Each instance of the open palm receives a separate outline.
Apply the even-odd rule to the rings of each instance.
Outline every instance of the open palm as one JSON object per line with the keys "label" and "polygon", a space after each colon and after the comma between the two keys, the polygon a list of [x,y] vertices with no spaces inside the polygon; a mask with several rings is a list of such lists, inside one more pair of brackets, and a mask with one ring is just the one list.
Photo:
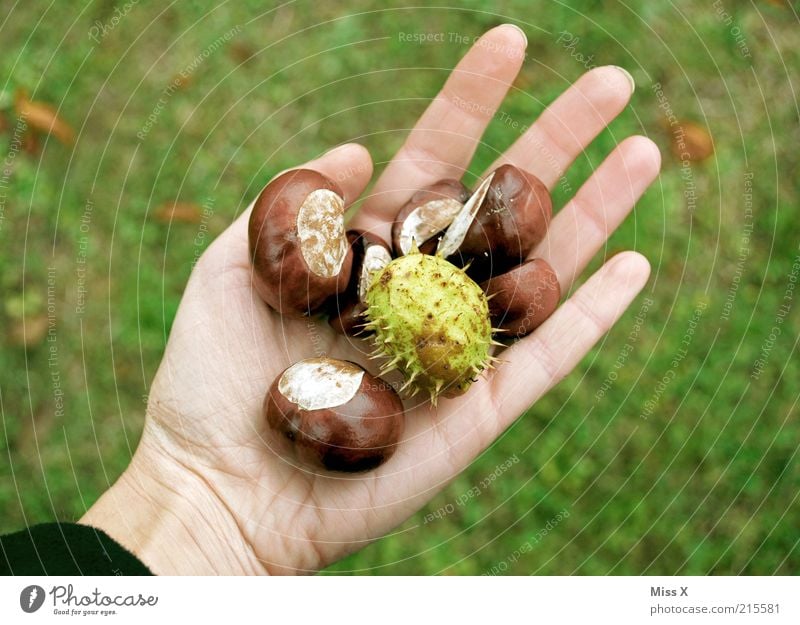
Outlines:
{"label": "open palm", "polygon": [[[571,371],[591,346],[611,327],[648,279],[647,260],[632,251],[615,256],[573,294],[543,326],[502,353],[502,365],[482,378],[462,397],[441,400],[436,408],[425,402],[406,402],[406,431],[395,456],[376,470],[359,475],[315,473],[276,454],[261,408],[266,389],[283,369],[301,359],[321,355],[356,361],[375,374],[378,363],[368,360],[369,344],[333,333],[324,320],[283,318],[260,301],[252,288],[247,239],[248,209],[203,255],[192,274],[175,321],[164,358],[152,386],[144,435],[132,466],[180,496],[183,503],[175,512],[206,546],[204,562],[178,562],[165,551],[152,558],[160,563],[153,569],[201,572],[313,572],[386,533],[425,504],[538,398]],[[416,190],[444,178],[461,178],[489,121],[494,115],[521,66],[526,41],[515,27],[501,26],[486,33],[463,58],[353,218],[350,226],[372,231],[390,241],[390,225],[395,212]],[[547,237],[531,254],[551,263],[565,293],[659,172],[658,148],[641,136],[623,140],[553,220]],[[574,158],[627,105],[633,86],[625,72],[611,66],[590,70],[553,103],[494,164],[511,163],[538,176],[552,189]],[[366,149],[349,143],[302,166],[317,170],[340,183],[348,206],[362,194],[372,175],[372,163]],[[141,493],[149,490],[140,476],[138,488]]]}

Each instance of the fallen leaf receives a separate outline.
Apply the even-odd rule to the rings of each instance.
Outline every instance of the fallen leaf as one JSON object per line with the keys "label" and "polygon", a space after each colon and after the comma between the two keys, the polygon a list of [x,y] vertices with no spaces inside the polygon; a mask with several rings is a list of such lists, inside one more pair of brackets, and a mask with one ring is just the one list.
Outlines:
{"label": "fallen leaf", "polygon": [[712,137],[706,128],[694,122],[683,120],[670,127],[671,148],[674,155],[680,160],[701,161],[713,155],[714,149]]}
{"label": "fallen leaf", "polygon": [[161,205],[154,213],[155,220],[165,223],[175,222],[188,223],[200,223],[202,219],[202,210],[200,206],[191,202],[168,202]]}
{"label": "fallen leaf", "polygon": [[174,86],[175,89],[180,90],[185,89],[191,85],[193,81],[192,75],[189,74],[185,75],[179,73],[175,75],[170,83],[170,86]]}
{"label": "fallen leaf", "polygon": [[10,335],[11,344],[19,346],[30,347],[41,344],[47,334],[48,326],[48,317],[44,313],[36,316],[21,319],[12,324]]}
{"label": "fallen leaf", "polygon": [[63,144],[71,144],[74,140],[75,133],[71,127],[59,117],[54,107],[46,103],[29,100],[25,94],[18,94],[15,101],[15,108],[18,115],[24,119],[28,127],[43,133],[51,134]]}
{"label": "fallen leaf", "polygon": [[252,60],[258,52],[252,45],[242,41],[235,41],[229,45],[228,50],[229,55],[232,59],[241,64],[245,64]]}
{"label": "fallen leaf", "polygon": [[25,132],[21,139],[21,145],[23,150],[28,154],[32,155],[36,155],[39,151],[39,140],[35,133],[31,132]]}

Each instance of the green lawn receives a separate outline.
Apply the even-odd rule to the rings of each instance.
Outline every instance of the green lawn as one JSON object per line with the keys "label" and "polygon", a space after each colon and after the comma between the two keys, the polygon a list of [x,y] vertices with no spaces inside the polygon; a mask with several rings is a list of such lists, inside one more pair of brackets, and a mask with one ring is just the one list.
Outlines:
{"label": "green lawn", "polygon": [[[616,143],[631,133],[646,134],[663,148],[663,174],[603,252],[606,257],[629,247],[648,255],[654,271],[643,295],[573,374],[517,422],[453,484],[395,533],[337,564],[330,572],[481,574],[797,573],[800,566],[798,436],[798,310],[791,287],[798,276],[798,77],[797,13],[779,2],[580,2],[577,9],[553,2],[463,2],[461,8],[420,8],[420,2],[328,3],[302,1],[267,11],[260,2],[227,2],[210,11],[199,2],[133,4],[122,18],[124,3],[21,3],[0,14],[3,53],[0,58],[0,276],[0,415],[0,532],[53,518],[76,519],[125,467],[139,438],[146,394],[193,262],[273,174],[347,140],[365,143],[379,168],[385,164],[466,48],[464,41],[505,20],[521,25],[529,37],[528,60],[502,112],[527,124],[589,65],[617,64],[629,69],[638,83],[631,105],[581,156],[554,193],[560,207]],[[17,151],[21,136],[11,102],[21,89],[33,100],[52,104],[78,135],[73,146],[45,136]],[[667,110],[710,131],[716,151],[712,157],[685,165],[671,153]],[[470,169],[475,176],[520,132],[497,117]],[[166,223],[155,216],[160,205],[177,200],[206,208],[201,223]],[[443,33],[444,42],[408,43],[407,33]]]}

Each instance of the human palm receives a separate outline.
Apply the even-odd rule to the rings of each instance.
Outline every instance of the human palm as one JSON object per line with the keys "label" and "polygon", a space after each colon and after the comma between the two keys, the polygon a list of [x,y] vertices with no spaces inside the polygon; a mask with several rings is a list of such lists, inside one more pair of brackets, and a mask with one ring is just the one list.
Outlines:
{"label": "human palm", "polygon": [[[283,317],[268,308],[252,289],[247,237],[248,210],[212,244],[195,267],[181,303],[162,362],[151,389],[144,434],[131,467],[193,503],[187,506],[200,543],[215,531],[229,554],[226,561],[208,565],[219,572],[313,572],[390,531],[438,492],[540,396],[572,370],[589,348],[611,327],[645,283],[650,269],[642,256],[630,251],[613,257],[532,334],[502,352],[499,368],[483,375],[464,396],[440,400],[436,407],[417,399],[406,401],[406,430],[395,455],[371,472],[351,475],[315,472],[278,454],[262,411],[262,398],[275,377],[290,364],[305,358],[324,355],[357,362],[375,374],[378,362],[369,360],[369,343],[334,333],[324,319]],[[467,53],[352,219],[351,226],[372,231],[389,241],[391,218],[414,191],[443,178],[461,178],[484,131],[522,64],[525,42],[519,30],[503,25],[488,32]],[[621,142],[565,207],[554,218],[547,237],[530,256],[544,258],[555,268],[563,292],[568,292],[574,281],[659,172],[659,152],[649,140],[633,136]],[[633,90],[628,77],[616,67],[601,67],[581,76],[491,167],[508,162],[535,174],[552,188],[575,157],[624,108]],[[338,181],[348,206],[361,195],[373,172],[369,155],[362,147],[349,143],[304,165]]]}

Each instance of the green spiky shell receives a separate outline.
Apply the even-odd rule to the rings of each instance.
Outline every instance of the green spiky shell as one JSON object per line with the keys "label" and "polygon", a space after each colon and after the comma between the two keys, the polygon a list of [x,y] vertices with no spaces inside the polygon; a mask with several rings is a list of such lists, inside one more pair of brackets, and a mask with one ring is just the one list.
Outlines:
{"label": "green spiky shell", "polygon": [[389,359],[381,374],[396,368],[403,373],[407,388],[412,395],[419,391],[429,393],[434,404],[439,394],[454,395],[464,392],[489,363],[492,330],[486,296],[479,286],[460,269],[440,257],[414,252],[393,260],[374,277],[366,295],[368,327],[375,331],[376,351]]}

